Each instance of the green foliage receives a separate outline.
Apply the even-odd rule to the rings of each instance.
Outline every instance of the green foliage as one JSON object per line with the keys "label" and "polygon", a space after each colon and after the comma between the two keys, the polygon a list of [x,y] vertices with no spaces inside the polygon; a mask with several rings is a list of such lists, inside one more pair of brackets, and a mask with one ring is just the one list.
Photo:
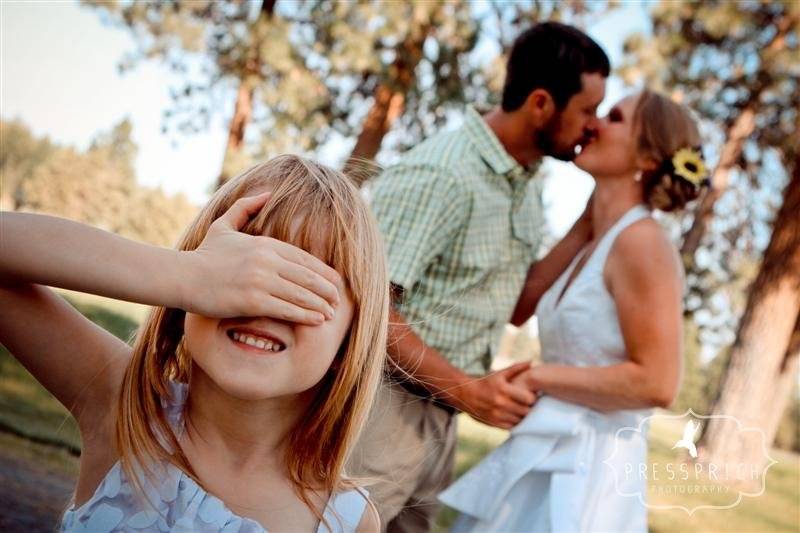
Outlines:
{"label": "green foliage", "polygon": [[25,182],[30,179],[35,168],[50,157],[57,148],[46,138],[36,138],[23,123],[16,121],[0,121],[0,209],[16,209],[24,200],[22,193],[22,188]]}
{"label": "green foliage", "polygon": [[[377,0],[342,2],[327,0],[241,2],[234,0],[176,2],[164,0],[149,2],[107,2],[84,0],[107,20],[128,29],[136,39],[137,49],[121,60],[123,71],[143,60],[161,59],[180,79],[171,89],[174,104],[164,111],[164,128],[186,133],[204,129],[218,108],[220,98],[247,104],[240,115],[254,127],[247,132],[247,147],[243,150],[228,144],[223,175],[231,176],[257,159],[288,151],[311,152],[337,136],[351,138],[360,134],[377,88],[383,85],[398,96],[393,103],[398,114],[391,149],[407,147],[441,126],[450,110],[469,102],[480,106],[496,102],[502,78],[501,59],[481,63],[473,52],[482,36],[499,42],[498,50],[504,50],[521,28],[546,18],[568,19],[601,12],[614,2],[551,1],[491,2],[481,7],[467,0],[392,2]],[[252,94],[252,103],[242,92]]]}
{"label": "green foliage", "polygon": [[168,196],[163,191],[139,186],[135,178],[134,163],[137,147],[131,138],[131,125],[127,118],[108,131],[99,133],[86,152],[56,145],[45,139],[37,139],[22,123],[0,121],[2,132],[2,165],[4,194],[7,187],[14,191],[15,203],[10,207],[21,210],[51,214],[87,223],[138,240],[161,245],[173,245],[182,231],[195,216],[197,209],[182,195]]}
{"label": "green foliage", "polygon": [[[800,48],[798,29],[800,21],[800,4],[790,0],[767,2],[733,2],[715,0],[700,3],[663,1],[655,4],[652,12],[653,36],[649,38],[639,35],[631,37],[626,43],[628,60],[620,71],[630,82],[642,77],[651,85],[674,92],[701,115],[727,128],[747,108],[753,105],[758,117],[758,126],[749,138],[761,148],[777,148],[784,152],[790,160],[797,145],[793,143],[798,112],[796,104],[800,99]],[[760,160],[750,161],[744,154],[740,165],[748,172],[758,173]]]}
{"label": "green foliage", "polygon": [[20,206],[22,210],[52,214],[87,223],[109,231],[118,231],[126,209],[127,202],[135,187],[135,182],[124,177],[114,165],[110,163],[105,154],[99,151],[90,151],[84,155],[71,148],[61,148],[54,153],[52,157],[36,167],[31,178],[23,185],[24,202]]}

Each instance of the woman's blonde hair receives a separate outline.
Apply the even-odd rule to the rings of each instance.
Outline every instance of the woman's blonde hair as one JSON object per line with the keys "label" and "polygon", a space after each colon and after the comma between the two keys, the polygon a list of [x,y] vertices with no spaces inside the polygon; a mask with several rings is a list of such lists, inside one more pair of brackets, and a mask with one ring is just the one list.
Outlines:
{"label": "woman's blonde hair", "polygon": [[[324,243],[324,256],[320,258],[340,273],[349,289],[354,305],[352,323],[331,367],[316,387],[316,393],[308,411],[291,430],[287,438],[285,461],[288,474],[299,496],[318,515],[309,498],[310,491],[322,490],[331,491],[350,485],[343,473],[347,457],[364,423],[379,383],[385,358],[389,302],[389,286],[381,238],[376,224],[358,190],[343,174],[304,158],[284,155],[253,167],[226,183],[200,212],[177,245],[180,250],[195,250],[204,238],[211,224],[231,207],[237,199],[268,189],[272,194],[265,206],[241,231],[254,235],[267,235],[310,251],[313,244]],[[116,440],[123,468],[138,487],[143,487],[135,472],[139,469],[150,475],[152,465],[167,460],[200,482],[181,448],[164,412],[162,400],[170,397],[169,380],[188,381],[189,368],[180,356],[185,310],[159,307],[153,309],[140,329],[122,384],[116,423]]]}
{"label": "woman's blonde hair", "polygon": [[683,148],[694,148],[700,146],[701,139],[696,122],[687,108],[656,92],[646,89],[640,94],[634,114],[634,125],[638,140],[638,153],[652,158],[659,166],[653,171],[643,173],[644,199],[651,207],[664,211],[673,211],[681,209],[689,202],[698,197],[702,188],[674,174],[663,163],[669,161],[677,151]]}

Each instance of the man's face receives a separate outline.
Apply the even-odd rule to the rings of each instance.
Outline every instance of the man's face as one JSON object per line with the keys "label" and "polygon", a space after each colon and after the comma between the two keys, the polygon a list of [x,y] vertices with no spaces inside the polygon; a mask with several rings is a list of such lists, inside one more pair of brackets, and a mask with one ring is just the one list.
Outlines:
{"label": "man's face", "polygon": [[570,98],[563,110],[556,112],[543,130],[539,132],[537,140],[539,147],[547,155],[565,161],[571,161],[577,156],[576,149],[588,143],[594,135],[597,108],[604,98],[605,90],[605,78],[599,73],[583,73],[582,78],[582,90]]}

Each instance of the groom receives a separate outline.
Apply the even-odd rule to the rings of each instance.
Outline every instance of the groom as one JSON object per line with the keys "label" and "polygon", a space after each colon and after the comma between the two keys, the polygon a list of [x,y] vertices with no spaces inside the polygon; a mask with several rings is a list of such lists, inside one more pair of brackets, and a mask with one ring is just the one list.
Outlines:
{"label": "groom", "polygon": [[393,375],[384,385],[350,464],[353,475],[376,481],[369,489],[388,531],[429,531],[437,509],[436,496],[449,482],[453,467],[456,438],[455,412],[462,411],[489,425],[511,428],[526,415],[535,399],[530,391],[512,383],[512,378],[528,367],[527,362],[487,374],[505,323],[523,324],[533,313],[538,296],[563,270],[590,236],[588,218],[583,216],[553,251],[547,264],[536,263],[543,220],[539,181],[531,178],[545,154],[566,161],[573,160],[577,148],[591,138],[596,110],[603,98],[610,62],[600,47],[579,29],[556,23],[542,23],[527,30],[517,38],[509,56],[501,106],[482,116],[469,106],[461,129],[436,135],[409,151],[397,164],[387,169],[374,184],[372,205],[385,239],[395,304],[391,312],[388,352]]}

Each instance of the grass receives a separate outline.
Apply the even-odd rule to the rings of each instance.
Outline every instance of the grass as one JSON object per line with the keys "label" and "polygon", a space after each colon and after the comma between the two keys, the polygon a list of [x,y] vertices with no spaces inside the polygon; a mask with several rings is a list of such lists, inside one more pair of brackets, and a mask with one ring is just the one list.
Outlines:
{"label": "grass", "polygon": [[[10,355],[4,347],[0,346],[0,429],[40,443],[56,445],[77,454],[80,449],[80,437],[76,423],[67,410],[36,381],[30,373]],[[66,299],[87,317],[105,329],[124,340],[130,339],[145,311],[145,307],[77,293],[63,292]]]}
{"label": "grass", "polygon": [[[766,491],[762,496],[745,499],[734,508],[722,510],[698,510],[690,516],[683,510],[650,510],[650,531],[655,532],[682,531],[762,531],[779,532],[800,531],[800,455],[773,449],[771,454],[778,462],[768,470]],[[0,429],[38,442],[52,445],[75,454],[79,452],[80,442],[76,424],[65,408],[43,389],[23,367],[0,345]],[[64,296],[85,315],[121,339],[129,340],[146,313],[146,307],[65,291]],[[459,441],[457,450],[455,475],[459,476],[505,439],[507,432],[480,424],[462,414],[459,419]],[[666,462],[675,456],[671,449],[676,430],[667,420],[655,420],[650,433],[650,460]],[[704,503],[723,503],[720,495],[692,496],[673,503],[696,506],[700,497]],[[454,518],[454,511],[443,508],[435,530],[444,531]],[[69,463],[69,456],[55,449],[50,455],[51,461]],[[0,433],[0,447],[9,448],[14,439]],[[64,467],[74,471],[74,462]]]}

